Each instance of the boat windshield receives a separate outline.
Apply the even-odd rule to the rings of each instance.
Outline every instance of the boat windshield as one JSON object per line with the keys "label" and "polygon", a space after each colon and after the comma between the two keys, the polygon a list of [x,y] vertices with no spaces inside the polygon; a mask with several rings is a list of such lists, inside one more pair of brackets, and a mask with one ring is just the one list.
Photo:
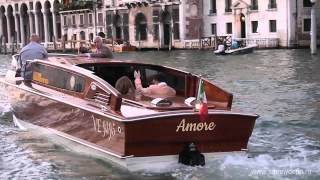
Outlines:
{"label": "boat windshield", "polygon": [[114,87],[118,79],[124,76],[128,77],[133,84],[134,82],[134,71],[140,71],[141,75],[142,86],[147,88],[150,84],[150,78],[154,75],[159,74],[165,77],[165,81],[168,85],[176,90],[178,96],[185,96],[185,73],[171,69],[166,68],[161,66],[156,66],[140,64],[127,64],[123,63],[117,64],[102,64],[104,63],[99,64],[95,63],[96,64],[83,64],[77,65],[88,70],[92,71],[97,76],[101,78],[107,82]]}

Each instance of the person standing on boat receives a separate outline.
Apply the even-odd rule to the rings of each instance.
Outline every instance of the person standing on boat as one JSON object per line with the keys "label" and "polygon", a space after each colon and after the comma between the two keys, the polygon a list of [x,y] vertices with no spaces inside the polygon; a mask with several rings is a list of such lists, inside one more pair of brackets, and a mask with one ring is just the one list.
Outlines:
{"label": "person standing on boat", "polygon": [[21,75],[23,76],[24,80],[31,80],[32,78],[32,71],[30,63],[28,63],[28,60],[33,61],[31,60],[39,59],[43,60],[48,58],[48,54],[46,49],[40,43],[40,39],[38,35],[34,34],[33,33],[30,37],[30,43],[23,47],[20,52],[21,68]]}
{"label": "person standing on boat", "polygon": [[174,96],[176,95],[176,91],[171,87],[166,84],[166,82],[164,82],[164,77],[159,74],[156,74],[151,77],[151,84],[149,87],[145,88],[142,87],[140,71],[136,72],[136,70],[134,73],[136,90],[144,95],[154,97],[167,97]]}
{"label": "person standing on boat", "polygon": [[103,42],[101,37],[100,36],[96,36],[94,39],[95,46],[96,48],[96,52],[94,53],[87,53],[86,55],[89,57],[106,58],[113,58],[113,56],[112,52],[107,46],[103,45]]}

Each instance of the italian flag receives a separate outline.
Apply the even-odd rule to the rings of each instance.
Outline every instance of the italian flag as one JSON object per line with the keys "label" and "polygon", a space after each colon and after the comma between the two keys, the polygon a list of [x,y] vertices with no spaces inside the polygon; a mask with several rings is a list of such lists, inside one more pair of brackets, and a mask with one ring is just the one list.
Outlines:
{"label": "italian flag", "polygon": [[197,101],[200,102],[200,110],[199,108],[200,121],[205,121],[207,119],[208,115],[208,109],[206,96],[205,91],[204,83],[201,77],[200,79],[198,91],[197,97]]}

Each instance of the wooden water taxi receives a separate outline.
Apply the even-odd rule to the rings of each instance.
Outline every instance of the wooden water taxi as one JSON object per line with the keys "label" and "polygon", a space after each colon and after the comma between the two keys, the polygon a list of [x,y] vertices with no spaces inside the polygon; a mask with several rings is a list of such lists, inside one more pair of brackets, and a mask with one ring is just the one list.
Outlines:
{"label": "wooden water taxi", "polygon": [[[208,115],[205,121],[199,121],[199,112],[192,101],[197,94],[200,77],[191,73],[168,67],[131,61],[120,61],[108,59],[89,59],[85,57],[69,56],[52,56],[47,61],[35,60],[30,62],[33,70],[32,81],[27,83],[20,77],[16,77],[16,68],[9,70],[6,76],[0,78],[0,82],[7,90],[16,124],[22,128],[37,127],[94,150],[89,153],[100,152],[107,158],[129,169],[135,170],[134,165],[141,165],[140,160],[149,165],[157,160],[178,162],[191,161],[191,165],[203,165],[202,158],[209,158],[217,152],[245,151],[258,115],[231,111],[233,95],[203,78],[208,108]],[[139,94],[122,95],[115,87],[116,80],[125,75],[134,81],[133,75],[135,70],[140,70],[143,86],[147,86],[147,78],[155,74],[165,75],[167,84],[176,89],[176,96],[166,98],[170,103],[161,104],[154,103],[155,97],[150,97]],[[193,157],[189,160],[187,151],[193,152],[200,152],[195,156],[201,159]],[[17,64],[18,56],[13,56],[13,64]]]}

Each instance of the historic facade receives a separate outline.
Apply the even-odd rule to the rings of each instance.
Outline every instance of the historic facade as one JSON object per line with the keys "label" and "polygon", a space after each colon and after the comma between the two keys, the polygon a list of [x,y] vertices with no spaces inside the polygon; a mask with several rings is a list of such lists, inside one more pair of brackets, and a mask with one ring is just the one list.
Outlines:
{"label": "historic facade", "polygon": [[[298,45],[306,45],[310,44],[310,27],[311,5],[310,0],[298,0],[294,1],[286,0],[204,0],[204,7],[203,11],[204,17],[204,36],[211,36],[216,35],[220,36],[227,35],[236,38],[256,39],[258,41],[277,39],[280,46],[285,47],[290,47]],[[318,29],[318,38],[320,34],[320,18],[317,19]],[[316,7],[318,10],[320,6],[320,2],[317,2]],[[317,17],[320,17],[320,11],[317,11]]]}
{"label": "historic facade", "polygon": [[6,0],[7,1],[1,1],[0,10],[0,38],[1,36],[3,41],[10,45],[16,42],[17,44],[22,45],[26,44],[31,33],[35,33],[41,36],[43,42],[50,42],[54,41],[54,38],[57,39],[61,38],[61,28],[60,17],[58,9],[59,0],[51,1],[18,1],[14,0],[10,1]]}
{"label": "historic facade", "polygon": [[155,48],[182,47],[183,40],[190,39],[198,39],[202,33],[202,2],[197,0],[187,0],[183,1],[175,0],[107,0],[89,1],[71,0],[62,2],[57,0],[41,0],[37,1],[21,0],[5,0],[0,6],[0,35],[5,42],[9,45],[15,43],[22,46],[27,42],[31,33],[39,34],[45,44],[49,45],[53,42],[66,42],[72,40],[92,40],[94,35],[97,34],[111,40],[119,43],[126,42],[139,47],[150,48]]}
{"label": "historic facade", "polygon": [[[228,35],[236,38],[259,39],[276,39],[281,46],[288,47],[296,45],[308,45],[310,37],[310,13],[311,5],[310,0],[287,1],[283,0],[170,0],[98,0],[94,1],[76,0],[39,0],[35,1],[27,0],[0,0],[0,36],[2,44],[24,46],[32,33],[39,34],[44,44],[49,47],[63,43],[73,42],[83,40],[92,40],[96,34],[106,38],[109,42],[122,43],[129,43],[138,47],[147,48],[184,48],[188,42],[199,43],[199,39],[203,37]],[[320,17],[319,12],[317,10],[317,17]],[[320,2],[316,5],[318,10]],[[318,27],[320,19],[318,18]]]}

